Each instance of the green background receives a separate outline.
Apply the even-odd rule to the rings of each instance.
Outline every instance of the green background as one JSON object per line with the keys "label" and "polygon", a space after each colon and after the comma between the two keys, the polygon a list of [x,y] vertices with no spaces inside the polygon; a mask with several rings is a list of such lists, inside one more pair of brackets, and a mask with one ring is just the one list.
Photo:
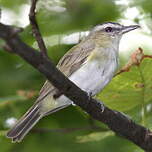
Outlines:
{"label": "green background", "polygon": [[[6,52],[3,49],[4,42],[1,39],[0,58],[0,152],[41,152],[45,151],[52,152],[78,152],[82,151],[87,152],[96,152],[100,151],[105,152],[143,152],[140,148],[111,131],[103,124],[91,119],[87,114],[82,111],[79,107],[71,106],[41,120],[35,127],[26,137],[21,143],[11,143],[10,139],[5,138],[5,134],[8,129],[6,124],[6,120],[13,117],[18,119],[32,105],[36,98],[41,87],[45,81],[44,75],[43,76],[24,61],[14,54]],[[136,7],[140,10],[140,15],[132,20],[137,23],[144,21],[149,30],[152,30],[150,26],[152,11],[151,7],[152,5],[152,0],[133,0],[127,5],[124,4],[120,5],[116,1],[108,0],[64,0],[60,1],[56,0],[40,0],[38,4],[38,10],[37,17],[43,37],[48,40],[47,45],[49,55],[55,64],[57,64],[59,60],[73,45],[61,44],[58,38],[51,38],[55,35],[59,37],[63,35],[68,35],[71,33],[83,31],[90,29],[94,25],[107,21],[119,21],[119,19],[125,19],[123,12],[128,8]],[[152,60],[150,59],[144,59],[140,66],[133,66],[130,71],[117,76],[111,82],[97,97],[101,100],[108,106],[113,109],[123,112],[133,119],[134,121],[151,129],[152,125]],[[29,4],[29,0],[0,0],[1,10],[9,10],[13,13],[19,13],[22,5]],[[36,43],[31,31],[31,28],[28,24],[20,35],[25,42],[32,46]],[[56,5],[64,8],[67,10],[61,13],[53,11],[47,7],[57,6]],[[120,63],[122,67],[126,63],[129,56],[125,57],[120,54]],[[39,128],[47,129],[42,132],[38,131]],[[94,129],[94,125],[100,127],[100,129]],[[19,22],[14,22],[14,25],[19,26]],[[151,32],[147,33],[143,33],[151,36]],[[50,44],[55,42],[59,42],[55,45]],[[149,50],[148,54],[152,54]],[[141,83],[143,87],[139,87]],[[140,45],[139,46],[135,46],[137,49]],[[62,131],[66,129],[68,131]]]}

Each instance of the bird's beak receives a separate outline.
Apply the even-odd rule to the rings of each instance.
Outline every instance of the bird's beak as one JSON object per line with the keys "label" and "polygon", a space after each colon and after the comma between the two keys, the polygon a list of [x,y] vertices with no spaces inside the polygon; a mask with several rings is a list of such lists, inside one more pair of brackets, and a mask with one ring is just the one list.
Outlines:
{"label": "bird's beak", "polygon": [[122,34],[123,34],[136,29],[141,27],[138,25],[131,25],[129,26],[123,26],[122,28],[122,32],[121,30]]}

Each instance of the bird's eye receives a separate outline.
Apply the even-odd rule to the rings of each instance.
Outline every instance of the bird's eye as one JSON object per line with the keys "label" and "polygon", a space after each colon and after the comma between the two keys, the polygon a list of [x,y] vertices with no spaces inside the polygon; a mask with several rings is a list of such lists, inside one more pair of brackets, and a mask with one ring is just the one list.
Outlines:
{"label": "bird's eye", "polygon": [[112,32],[112,27],[106,27],[105,30],[107,32]]}

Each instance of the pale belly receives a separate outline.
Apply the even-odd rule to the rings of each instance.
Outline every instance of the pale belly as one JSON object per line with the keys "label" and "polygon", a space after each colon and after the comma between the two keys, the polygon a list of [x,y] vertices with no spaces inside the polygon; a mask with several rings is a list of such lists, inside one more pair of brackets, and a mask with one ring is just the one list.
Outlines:
{"label": "pale belly", "polygon": [[109,83],[113,76],[117,67],[117,61],[113,59],[113,60],[106,62],[91,62],[82,66],[82,67],[71,76],[68,78],[72,81],[83,90],[89,93],[90,94],[94,95],[101,91],[105,86]]}
{"label": "pale belly", "polygon": [[[113,60],[106,62],[95,63],[95,62],[87,64],[86,64],[83,66],[72,75],[68,78],[72,81],[79,87],[83,90],[87,92],[89,94],[93,96],[100,92],[110,81],[112,78],[118,65],[116,60],[114,58]],[[58,104],[64,105],[72,103],[74,103],[68,99],[68,98],[63,95],[56,100]]]}

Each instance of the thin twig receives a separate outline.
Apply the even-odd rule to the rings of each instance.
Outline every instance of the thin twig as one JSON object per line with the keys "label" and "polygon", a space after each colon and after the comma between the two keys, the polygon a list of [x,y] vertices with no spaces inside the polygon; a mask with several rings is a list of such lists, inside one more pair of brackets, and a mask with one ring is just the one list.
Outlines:
{"label": "thin twig", "polygon": [[152,58],[152,55],[145,55],[142,48],[139,47],[137,50],[132,53],[129,60],[127,64],[120,69],[115,75],[114,77],[121,74],[121,73],[128,72],[129,72],[132,66],[140,66],[140,65],[142,62],[144,58]]}
{"label": "thin twig", "polygon": [[83,131],[87,130],[94,131],[108,131],[108,129],[106,129],[96,126],[92,127],[90,126],[86,126],[86,127],[72,128],[62,128],[56,129],[42,128],[36,128],[32,129],[32,132],[44,133],[45,132],[53,132],[66,133],[70,133],[76,131]]}
{"label": "thin twig", "polygon": [[36,40],[37,40],[38,45],[42,54],[43,55],[47,57],[48,56],[47,53],[47,49],[44,42],[40,32],[39,27],[36,20],[36,15],[35,17],[36,13],[36,4],[38,0],[31,0],[31,4],[32,2],[31,6],[29,16],[30,23],[32,27],[32,30]]}

